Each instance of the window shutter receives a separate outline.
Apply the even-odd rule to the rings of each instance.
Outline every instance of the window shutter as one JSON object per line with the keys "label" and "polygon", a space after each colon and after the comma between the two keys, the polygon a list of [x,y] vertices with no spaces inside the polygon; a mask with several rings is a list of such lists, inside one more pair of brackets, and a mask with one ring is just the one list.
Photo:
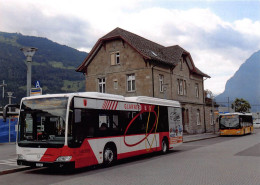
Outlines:
{"label": "window shutter", "polygon": [[116,65],[116,60],[115,53],[112,53],[111,56],[111,65]]}

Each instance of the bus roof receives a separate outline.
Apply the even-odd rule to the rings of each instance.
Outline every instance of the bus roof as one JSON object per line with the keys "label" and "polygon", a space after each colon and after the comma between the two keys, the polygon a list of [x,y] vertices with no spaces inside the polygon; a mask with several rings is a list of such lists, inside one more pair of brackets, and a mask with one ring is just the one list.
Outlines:
{"label": "bus roof", "polygon": [[156,98],[144,96],[138,96],[134,97],[125,97],[125,100],[131,102],[139,103],[150,104],[161,105],[165,106],[180,107],[180,103],[178,101],[163,99]]}
{"label": "bus roof", "polygon": [[219,114],[219,116],[224,115],[245,115],[252,116],[252,113],[244,113],[236,112],[232,112],[234,113],[229,113]]}
{"label": "bus roof", "polygon": [[118,101],[122,101],[138,103],[151,104],[159,105],[176,107],[180,107],[180,103],[178,101],[162,99],[144,96],[129,97],[125,97],[121,95],[110,94],[106,93],[90,92],[79,92],[77,93],[56,94],[50,94],[27,97],[25,97],[21,100],[34,99],[42,98],[61,97],[71,97],[71,98],[76,96],[81,97],[88,98],[105,99]]}

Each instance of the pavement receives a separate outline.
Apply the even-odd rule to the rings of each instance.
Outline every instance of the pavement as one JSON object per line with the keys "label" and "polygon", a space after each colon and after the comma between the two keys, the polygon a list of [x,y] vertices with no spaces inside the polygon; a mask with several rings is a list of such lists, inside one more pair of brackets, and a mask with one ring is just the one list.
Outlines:
{"label": "pavement", "polygon": [[[18,166],[16,163],[16,150],[15,148],[16,146],[14,142],[12,143],[0,143],[0,176],[6,174],[17,172],[25,170],[31,169],[31,167],[22,166]],[[183,143],[186,143],[195,141],[208,139],[218,137],[219,135],[219,133],[214,133],[216,134],[210,133],[204,133],[202,134],[196,134],[190,135],[184,134],[183,137]]]}
{"label": "pavement", "polygon": [[183,137],[183,143],[186,143],[195,141],[208,139],[217,137],[219,136],[219,132],[214,133],[216,134],[212,133],[208,133],[198,134],[184,134]]}

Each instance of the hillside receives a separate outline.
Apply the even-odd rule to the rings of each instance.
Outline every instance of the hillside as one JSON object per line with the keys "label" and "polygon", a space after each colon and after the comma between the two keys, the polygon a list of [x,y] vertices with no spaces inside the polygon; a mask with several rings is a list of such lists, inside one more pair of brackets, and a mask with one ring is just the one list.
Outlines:
{"label": "hillside", "polygon": [[[7,86],[4,92],[10,91],[14,92],[15,99],[11,102],[19,102],[22,97],[26,96],[26,72],[27,68],[26,63],[26,59],[24,55],[19,49],[26,46],[29,47],[36,47],[38,50],[33,57],[32,68],[32,86],[33,88],[36,81],[40,81],[41,86],[43,89],[43,94],[83,91],[85,90],[84,81],[84,76],[80,73],[75,72],[75,70],[82,62],[87,55],[87,52],[82,52],[64,45],[59,44],[49,40],[46,38],[27,36],[17,33],[8,33],[0,32],[0,85],[4,79]],[[0,98],[0,106],[4,105],[8,102],[7,98],[2,99],[2,88],[0,88],[1,97]]]}
{"label": "hillside", "polygon": [[224,102],[227,102],[227,96],[232,101],[236,98],[242,98],[250,102],[252,109],[250,110],[255,111],[260,111],[260,57],[260,51],[259,51],[257,52],[256,52],[242,64],[237,72],[235,73],[233,77],[228,80],[225,87],[225,91],[223,93],[216,97],[217,102],[219,102],[219,104],[224,104]]}

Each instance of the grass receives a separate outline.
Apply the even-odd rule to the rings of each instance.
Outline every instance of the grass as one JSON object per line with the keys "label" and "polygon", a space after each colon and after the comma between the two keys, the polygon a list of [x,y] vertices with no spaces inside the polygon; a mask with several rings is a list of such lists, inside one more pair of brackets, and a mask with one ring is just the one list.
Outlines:
{"label": "grass", "polygon": [[52,61],[48,62],[51,66],[55,68],[66,69],[75,69],[75,67],[71,66],[65,67],[62,62],[61,62]]}
{"label": "grass", "polygon": [[63,86],[61,90],[62,90],[66,92],[77,92],[84,87],[85,83],[84,79],[83,81],[75,81],[63,80]]}

